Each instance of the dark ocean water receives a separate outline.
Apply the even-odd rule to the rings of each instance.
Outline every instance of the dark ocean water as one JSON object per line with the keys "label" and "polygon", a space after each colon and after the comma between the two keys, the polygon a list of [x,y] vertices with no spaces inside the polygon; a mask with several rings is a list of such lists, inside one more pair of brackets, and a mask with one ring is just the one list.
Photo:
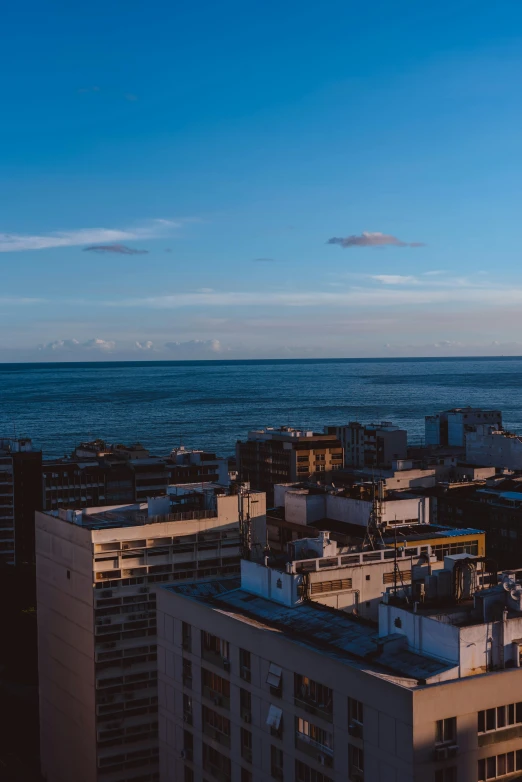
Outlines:
{"label": "dark ocean water", "polygon": [[187,447],[199,447],[226,455],[233,452],[236,439],[245,437],[250,427],[289,425],[321,430],[325,424],[339,424],[354,420],[364,422],[387,420],[407,427],[411,441],[419,442],[424,432],[424,416],[450,407],[470,405],[503,409],[505,426],[522,432],[522,358],[507,357],[486,359],[309,360],[185,362],[113,362],[62,364],[0,364],[0,436],[25,435],[44,450],[44,456],[59,456],[70,452],[79,441],[99,436],[111,442],[131,442],[139,440],[157,454],[165,454],[182,440]]}

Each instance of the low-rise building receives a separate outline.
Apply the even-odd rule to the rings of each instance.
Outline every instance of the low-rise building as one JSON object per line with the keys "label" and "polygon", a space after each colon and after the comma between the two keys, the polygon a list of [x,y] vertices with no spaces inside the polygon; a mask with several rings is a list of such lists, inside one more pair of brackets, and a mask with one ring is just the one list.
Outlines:
{"label": "low-rise building", "polygon": [[157,590],[160,764],[163,781],[214,779],[224,782],[263,782],[267,779],[327,782],[470,782],[519,777],[522,772],[522,702],[516,701],[521,688],[522,587],[513,576],[504,576],[500,584],[489,589],[477,577],[477,561],[472,557],[447,557],[444,569],[428,576],[414,603],[389,596],[381,605],[378,628],[349,614],[312,602],[263,577],[251,563],[243,563],[241,581],[221,579],[205,584],[163,587]]}

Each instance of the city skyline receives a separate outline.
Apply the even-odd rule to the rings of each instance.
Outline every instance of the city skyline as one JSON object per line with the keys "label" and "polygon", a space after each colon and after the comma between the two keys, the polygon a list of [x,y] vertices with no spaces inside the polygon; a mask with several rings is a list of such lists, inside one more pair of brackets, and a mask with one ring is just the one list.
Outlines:
{"label": "city skyline", "polygon": [[7,11],[5,57],[11,74],[3,90],[8,121],[2,124],[0,259],[2,265],[0,362],[180,359],[522,355],[516,329],[522,325],[522,284],[514,226],[520,174],[518,129],[522,116],[518,87],[522,74],[519,33],[522,10],[511,2],[446,2],[429,9],[407,0],[370,8],[333,1],[320,14],[312,3],[246,7],[236,2],[169,8],[132,5],[124,11],[94,1],[88,17],[78,8],[52,13],[35,5]]}

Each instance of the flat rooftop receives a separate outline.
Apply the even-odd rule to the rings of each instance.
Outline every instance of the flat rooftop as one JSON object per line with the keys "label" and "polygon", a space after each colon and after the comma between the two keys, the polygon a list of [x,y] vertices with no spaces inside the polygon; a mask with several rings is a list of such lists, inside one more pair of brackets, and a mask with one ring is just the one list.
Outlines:
{"label": "flat rooftop", "polygon": [[437,681],[440,675],[453,669],[454,665],[423,655],[412,652],[404,646],[404,636],[393,635],[386,638],[379,638],[377,628],[372,624],[341,611],[313,602],[308,602],[292,607],[287,607],[243,590],[238,577],[202,583],[168,585],[160,588],[207,606],[237,620],[258,628],[282,633],[292,642],[312,648],[322,654],[388,679],[396,679],[396,683],[402,686],[413,688]]}
{"label": "flat rooftop", "polygon": [[[397,533],[397,543],[414,542],[432,539],[436,541],[451,537],[459,537],[471,535],[483,535],[485,531],[474,528],[456,528],[432,524],[400,525],[399,523],[396,527],[390,526],[383,535],[384,542],[391,545],[395,543],[395,528]],[[340,535],[345,535],[349,538],[363,539],[366,532],[366,526],[327,518],[312,522],[305,528],[312,529],[330,531]],[[267,521],[270,517],[279,518],[272,511],[267,511]]]}

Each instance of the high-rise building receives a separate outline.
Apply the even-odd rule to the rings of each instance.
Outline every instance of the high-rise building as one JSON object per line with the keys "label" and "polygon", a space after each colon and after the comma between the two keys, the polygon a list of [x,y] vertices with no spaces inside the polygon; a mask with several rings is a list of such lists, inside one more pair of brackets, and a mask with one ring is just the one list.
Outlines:
{"label": "high-rise building", "polygon": [[294,429],[289,427],[267,428],[250,431],[246,441],[238,441],[236,447],[237,468],[240,479],[249,482],[253,488],[266,492],[268,502],[273,501],[273,488],[275,484],[311,478],[328,481],[333,471],[343,468],[343,446],[334,434],[317,434],[313,432]]}
{"label": "high-rise building", "polygon": [[358,468],[371,467],[390,468],[395,461],[407,459],[407,431],[389,422],[363,425],[357,422],[351,422],[346,425],[325,427],[325,432],[336,437],[342,444],[344,451],[344,466]]}
{"label": "high-rise building", "polygon": [[476,427],[484,425],[492,426],[498,429],[502,429],[502,413],[498,410],[488,410],[481,408],[465,407],[467,408],[456,408],[425,417],[425,445],[430,446],[446,446],[454,448],[465,448],[465,435],[469,432],[475,431]]}
{"label": "high-rise building", "polygon": [[[155,586],[162,582],[204,580],[239,572],[240,545],[238,495],[207,487],[198,493],[194,488],[179,497],[180,506],[172,508],[169,497],[160,497],[143,504],[36,513],[36,546],[41,748],[42,775],[47,782],[147,782],[158,779],[158,750]],[[254,527],[265,519],[265,495],[249,491],[245,500]]]}
{"label": "high-rise building", "polygon": [[378,627],[305,599],[302,593],[288,589],[284,572],[278,584],[260,577],[258,564],[242,561],[242,579],[218,579],[206,584],[161,587],[157,594],[160,758],[161,782],[212,780],[223,782],[263,782],[270,779],[315,782],[469,782],[522,777],[522,681],[522,587],[515,574],[504,574],[499,584],[488,588],[478,571],[479,562],[472,557],[448,556],[443,569],[429,575],[402,598],[384,598],[380,606]]}
{"label": "high-rise building", "polygon": [[42,508],[42,497],[41,474],[42,456],[41,451],[33,450],[31,440],[27,438],[2,438],[0,442],[0,564],[13,565],[34,563],[34,512]]}

